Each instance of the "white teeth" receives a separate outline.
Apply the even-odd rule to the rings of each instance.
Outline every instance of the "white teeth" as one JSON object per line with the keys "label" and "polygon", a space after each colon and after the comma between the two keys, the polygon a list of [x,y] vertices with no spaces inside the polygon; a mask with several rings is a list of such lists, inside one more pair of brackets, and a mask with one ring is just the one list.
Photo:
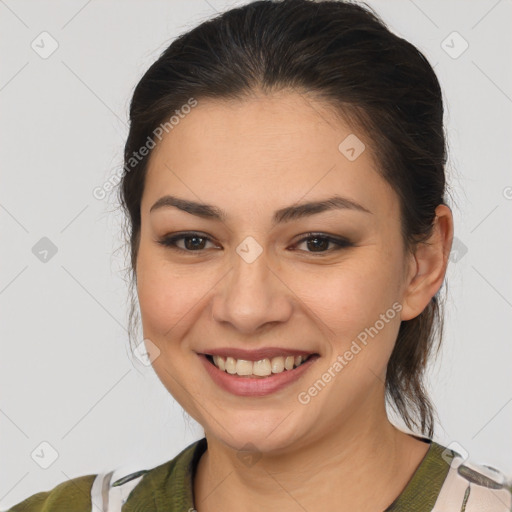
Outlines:
{"label": "white teeth", "polygon": [[254,362],[240,359],[236,361],[236,373],[241,376],[244,376],[251,375],[253,371],[253,363]]}
{"label": "white teeth", "polygon": [[268,358],[253,362],[251,361],[229,357],[225,358],[216,354],[213,358],[213,362],[217,368],[232,375],[236,374],[240,376],[248,376],[253,375],[263,377],[291,370],[303,363],[309,356],[278,356],[271,359]]}
{"label": "white teeth", "polygon": [[257,361],[253,363],[253,371],[252,369],[253,374],[258,376],[262,376],[262,377],[270,375],[272,372],[271,364],[269,360],[270,359],[262,359],[264,360]]}
{"label": "white teeth", "polygon": [[272,358],[271,363],[272,373],[281,373],[284,369],[284,357],[279,356],[277,357]]}
{"label": "white teeth", "polygon": [[213,356],[213,359],[216,366],[223,371],[225,371],[225,362],[223,358],[222,357],[215,355],[217,356]]}
{"label": "white teeth", "polygon": [[227,373],[234,374],[236,373],[236,361],[235,359],[231,357],[227,357],[226,359],[225,366],[225,371],[227,371]]}

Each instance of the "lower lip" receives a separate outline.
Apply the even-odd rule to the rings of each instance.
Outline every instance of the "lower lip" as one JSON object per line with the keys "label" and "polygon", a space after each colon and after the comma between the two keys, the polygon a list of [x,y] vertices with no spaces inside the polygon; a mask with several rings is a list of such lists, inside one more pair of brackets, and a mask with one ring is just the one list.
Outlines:
{"label": "lower lip", "polygon": [[233,394],[239,396],[265,396],[278,391],[300,378],[314,363],[319,356],[317,355],[312,356],[305,362],[298,367],[292,370],[285,370],[281,373],[273,374],[267,377],[248,377],[233,375],[221,370],[209,361],[204,354],[198,354],[207,372],[215,383],[220,387]]}

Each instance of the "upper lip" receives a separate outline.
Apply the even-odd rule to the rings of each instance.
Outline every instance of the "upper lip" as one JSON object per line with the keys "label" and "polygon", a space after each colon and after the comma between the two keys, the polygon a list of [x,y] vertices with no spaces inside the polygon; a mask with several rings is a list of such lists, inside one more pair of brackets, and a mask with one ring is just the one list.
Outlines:
{"label": "upper lip", "polygon": [[264,348],[252,350],[236,348],[221,348],[206,350],[201,353],[208,355],[226,357],[234,357],[232,358],[252,361],[259,361],[267,358],[271,359],[278,356],[293,356],[317,354],[313,351],[303,350],[274,347],[264,347]]}

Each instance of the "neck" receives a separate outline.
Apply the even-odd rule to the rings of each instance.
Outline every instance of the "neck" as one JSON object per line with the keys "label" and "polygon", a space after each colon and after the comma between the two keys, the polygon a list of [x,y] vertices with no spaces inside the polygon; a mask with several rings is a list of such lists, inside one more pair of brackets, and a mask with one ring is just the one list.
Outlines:
{"label": "neck", "polygon": [[195,507],[198,512],[229,511],[239,510],[241,503],[248,512],[264,510],[285,512],[303,509],[310,511],[381,511],[391,504],[404,488],[428,449],[428,445],[401,431],[388,422],[384,404],[382,409],[374,413],[369,422],[367,414],[364,418],[353,418],[341,428],[337,427],[312,439],[295,450],[277,455],[271,453],[259,454],[252,464],[240,460],[236,452],[215,438],[207,435],[208,449],[200,459],[194,482]]}

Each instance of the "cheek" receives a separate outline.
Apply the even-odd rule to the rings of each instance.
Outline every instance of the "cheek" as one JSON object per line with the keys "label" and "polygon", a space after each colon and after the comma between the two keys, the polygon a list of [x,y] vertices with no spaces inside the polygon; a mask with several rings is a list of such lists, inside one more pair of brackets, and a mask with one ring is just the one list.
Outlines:
{"label": "cheek", "polygon": [[301,299],[315,314],[322,321],[325,326],[343,337],[357,335],[359,331],[374,324],[379,319],[379,315],[385,313],[399,297],[395,264],[381,261],[375,249],[371,249],[356,259],[339,266],[321,270],[314,273],[303,273],[301,277],[296,279],[293,288],[296,293]]}
{"label": "cheek", "polygon": [[165,261],[148,251],[141,250],[138,257],[137,272],[137,290],[140,306],[142,323],[147,336],[161,337],[170,333],[171,329],[179,330],[181,320],[188,314],[193,314],[193,310],[204,294],[204,281],[201,287],[201,282],[197,274],[186,270],[179,273]]}

